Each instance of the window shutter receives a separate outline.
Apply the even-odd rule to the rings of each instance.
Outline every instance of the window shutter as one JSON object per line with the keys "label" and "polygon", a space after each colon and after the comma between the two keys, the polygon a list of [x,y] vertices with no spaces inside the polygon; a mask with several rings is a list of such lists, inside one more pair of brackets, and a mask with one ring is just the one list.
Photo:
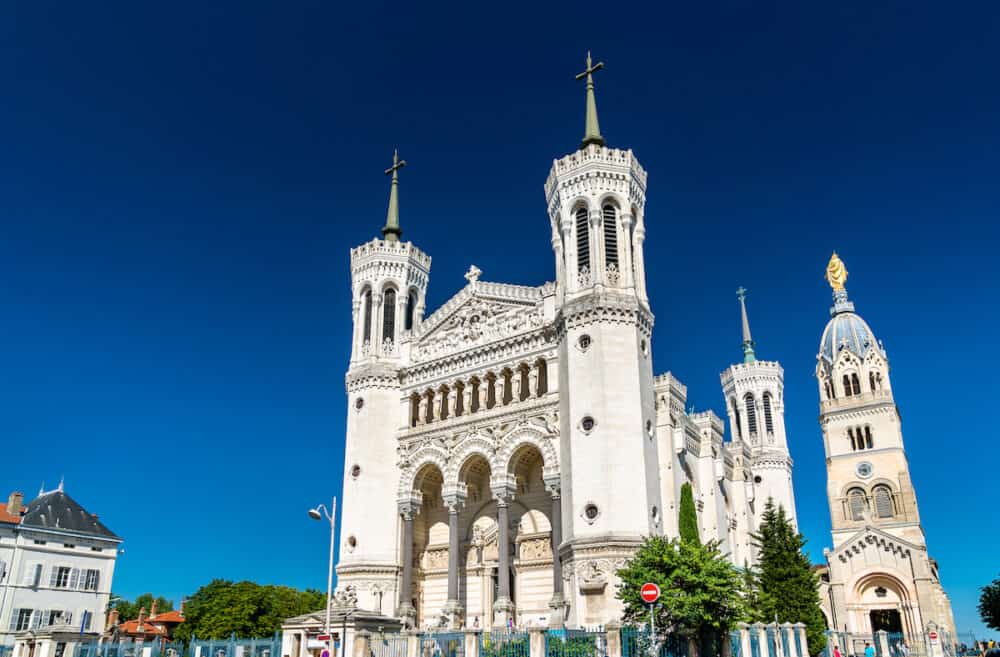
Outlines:
{"label": "window shutter", "polygon": [[31,629],[37,629],[41,626],[42,622],[43,610],[35,610],[32,615],[31,624]]}
{"label": "window shutter", "polygon": [[875,491],[875,504],[878,517],[883,518],[892,518],[894,514],[891,494],[888,488],[884,486],[879,486]]}
{"label": "window shutter", "polygon": [[22,585],[27,586],[32,586],[34,579],[34,573],[35,569],[33,563],[29,563],[24,566]]}
{"label": "window shutter", "polygon": [[72,568],[70,572],[69,581],[69,589],[74,590],[78,589],[80,586],[80,570],[76,568]]}
{"label": "window shutter", "polygon": [[68,611],[63,613],[63,623],[68,625],[72,625],[73,619],[73,613]]}
{"label": "window shutter", "polygon": [[14,608],[11,614],[9,626],[9,631],[18,631],[17,623],[20,616],[21,610],[20,608]]}
{"label": "window shutter", "polygon": [[93,570],[93,590],[98,592],[99,588],[100,570]]}
{"label": "window shutter", "polygon": [[82,626],[85,631],[90,631],[91,627],[93,614],[89,611],[83,611],[83,617]]}
{"label": "window shutter", "polygon": [[7,573],[7,569],[5,561],[0,560],[0,582],[3,581]]}
{"label": "window shutter", "polygon": [[50,587],[56,588],[58,581],[58,574],[60,569],[58,566],[54,566],[51,568],[50,581]]}

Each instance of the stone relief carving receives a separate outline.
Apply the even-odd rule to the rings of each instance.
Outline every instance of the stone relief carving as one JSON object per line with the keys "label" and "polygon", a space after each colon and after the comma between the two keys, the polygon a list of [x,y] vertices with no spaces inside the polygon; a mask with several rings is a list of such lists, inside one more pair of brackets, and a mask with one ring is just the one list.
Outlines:
{"label": "stone relief carving", "polygon": [[453,352],[527,330],[542,326],[544,320],[538,307],[520,307],[474,298],[416,346],[413,358],[417,361],[425,360],[443,354]]}
{"label": "stone relief carving", "polygon": [[428,570],[435,569],[448,568],[448,548],[441,548],[439,549],[430,549],[425,551],[423,559],[423,568]]}
{"label": "stone relief carving", "polygon": [[357,607],[357,593],[355,587],[352,585],[348,585],[336,591],[334,597],[334,605],[341,607]]}
{"label": "stone relief carving", "polygon": [[550,540],[547,538],[539,538],[523,541],[520,545],[520,558],[524,560],[534,560],[551,558]]}

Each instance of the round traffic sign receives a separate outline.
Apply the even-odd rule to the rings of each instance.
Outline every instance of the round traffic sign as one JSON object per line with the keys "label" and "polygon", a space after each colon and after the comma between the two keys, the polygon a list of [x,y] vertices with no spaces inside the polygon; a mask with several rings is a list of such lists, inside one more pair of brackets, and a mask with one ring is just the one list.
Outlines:
{"label": "round traffic sign", "polygon": [[930,640],[935,642],[938,638],[938,633],[935,631],[930,631],[928,635]]}
{"label": "round traffic sign", "polygon": [[650,604],[656,602],[660,596],[661,591],[658,585],[654,583],[648,582],[643,584],[640,590],[640,595],[643,601]]}
{"label": "round traffic sign", "polygon": [[330,653],[329,650],[325,649],[324,648],[320,654],[320,657],[330,657]]}

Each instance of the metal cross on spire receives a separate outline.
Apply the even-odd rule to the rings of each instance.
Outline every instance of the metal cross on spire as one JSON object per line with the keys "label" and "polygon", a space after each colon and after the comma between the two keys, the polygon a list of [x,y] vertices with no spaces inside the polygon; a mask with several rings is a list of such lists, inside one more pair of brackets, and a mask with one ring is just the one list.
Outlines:
{"label": "metal cross on spire", "polygon": [[604,62],[599,62],[593,65],[590,51],[587,52],[586,70],[576,75],[576,80],[586,79],[586,116],[585,133],[581,147],[585,147],[590,144],[605,145],[605,141],[600,132],[597,112],[593,78],[593,73],[604,68]]}
{"label": "metal cross on spire", "polygon": [[741,286],[737,289],[736,294],[740,302],[741,308],[742,329],[743,339],[742,346],[744,354],[744,363],[751,363],[756,361],[754,350],[755,344],[751,335],[745,301],[747,290]]}
{"label": "metal cross on spire", "polygon": [[398,154],[398,149],[394,149],[393,164],[384,171],[386,175],[392,175],[390,194],[386,223],[382,230],[383,238],[388,241],[393,242],[398,242],[402,232],[399,223],[398,192],[398,170],[407,165],[406,160],[400,160]]}

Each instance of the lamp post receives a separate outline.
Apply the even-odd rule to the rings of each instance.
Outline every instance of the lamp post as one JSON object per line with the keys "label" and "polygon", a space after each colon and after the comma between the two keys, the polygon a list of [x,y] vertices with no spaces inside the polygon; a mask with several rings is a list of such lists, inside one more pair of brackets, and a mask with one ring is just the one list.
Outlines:
{"label": "lamp post", "polygon": [[[330,541],[328,575],[327,598],[325,624],[325,630],[327,637],[327,650],[329,655],[333,657],[334,653],[332,649],[331,614],[332,598],[332,584],[334,565],[335,533],[335,521],[337,500],[334,496],[329,510],[322,504],[308,511],[309,517],[315,520],[321,520],[325,517],[330,525]],[[342,636],[340,642],[344,645]]]}

